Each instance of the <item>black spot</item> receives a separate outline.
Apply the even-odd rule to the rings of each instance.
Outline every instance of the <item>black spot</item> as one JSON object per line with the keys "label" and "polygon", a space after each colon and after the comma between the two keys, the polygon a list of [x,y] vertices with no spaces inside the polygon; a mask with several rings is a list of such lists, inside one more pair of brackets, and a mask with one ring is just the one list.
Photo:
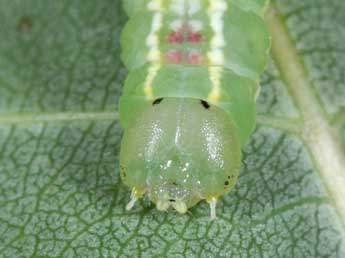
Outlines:
{"label": "black spot", "polygon": [[160,104],[163,100],[165,98],[159,98],[155,100],[154,100],[152,104],[152,105],[156,105]]}
{"label": "black spot", "polygon": [[229,181],[225,181],[224,183],[226,186],[229,185]]}
{"label": "black spot", "polygon": [[31,31],[32,29],[33,24],[31,18],[26,16],[23,17],[18,21],[17,28],[19,32],[27,33]]}
{"label": "black spot", "polygon": [[177,186],[177,183],[175,182],[171,183],[175,186]]}
{"label": "black spot", "polygon": [[169,199],[169,202],[175,202],[175,199]]}
{"label": "black spot", "polygon": [[209,109],[210,107],[209,103],[206,101],[202,100],[200,101],[202,105],[205,109]]}

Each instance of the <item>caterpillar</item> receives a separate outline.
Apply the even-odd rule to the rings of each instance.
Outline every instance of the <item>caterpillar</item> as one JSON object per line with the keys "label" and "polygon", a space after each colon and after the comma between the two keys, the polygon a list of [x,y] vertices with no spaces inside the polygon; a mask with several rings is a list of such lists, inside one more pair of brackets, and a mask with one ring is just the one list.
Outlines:
{"label": "caterpillar", "polygon": [[124,130],[120,152],[120,173],[123,183],[132,189],[131,198],[125,209],[130,210],[138,199],[147,195],[159,211],[166,211],[172,208],[179,213],[186,213],[188,209],[204,199],[209,203],[211,220],[216,218],[216,204],[219,197],[227,193],[235,185],[241,166],[241,149],[255,128],[256,99],[258,95],[260,76],[266,66],[270,44],[270,38],[263,19],[265,9],[268,4],[266,0],[124,0],[123,5],[129,19],[121,34],[122,60],[129,71],[119,103],[120,122]]}

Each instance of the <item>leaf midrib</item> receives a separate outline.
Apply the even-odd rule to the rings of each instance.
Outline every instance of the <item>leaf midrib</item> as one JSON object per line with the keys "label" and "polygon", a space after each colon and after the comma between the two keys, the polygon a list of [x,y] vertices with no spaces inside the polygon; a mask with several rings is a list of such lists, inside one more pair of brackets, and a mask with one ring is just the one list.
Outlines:
{"label": "leaf midrib", "polygon": [[345,229],[345,169],[345,156],[338,141],[331,128],[331,125],[319,101],[316,97],[312,90],[313,86],[308,77],[307,70],[301,59],[294,43],[282,19],[272,3],[267,12],[266,20],[272,39],[272,56],[284,80],[288,90],[301,115],[302,120],[301,135],[302,139],[308,148],[321,177],[323,183],[333,201],[333,204],[342,222],[343,228]]}

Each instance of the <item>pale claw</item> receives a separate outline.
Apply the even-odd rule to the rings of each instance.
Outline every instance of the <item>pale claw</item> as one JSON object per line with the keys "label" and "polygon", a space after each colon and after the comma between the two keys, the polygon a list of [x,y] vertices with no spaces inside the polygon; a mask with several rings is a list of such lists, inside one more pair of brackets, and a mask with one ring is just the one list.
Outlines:
{"label": "pale claw", "polygon": [[216,218],[216,208],[217,198],[213,197],[210,201],[208,201],[210,205],[210,218],[211,220],[215,220]]}
{"label": "pale claw", "polygon": [[132,209],[135,203],[138,199],[137,194],[135,189],[133,188],[131,195],[131,199],[129,203],[127,204],[126,209],[128,211]]}

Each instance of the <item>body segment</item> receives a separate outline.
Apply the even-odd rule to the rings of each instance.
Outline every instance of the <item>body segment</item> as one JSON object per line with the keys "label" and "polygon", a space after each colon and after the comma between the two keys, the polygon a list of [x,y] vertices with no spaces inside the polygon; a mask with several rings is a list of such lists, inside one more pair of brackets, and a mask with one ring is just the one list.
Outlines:
{"label": "body segment", "polygon": [[[123,59],[126,65],[131,71],[125,85],[123,98],[119,107],[129,113],[135,113],[143,107],[139,104],[144,104],[160,97],[187,97],[207,100],[212,104],[220,107],[230,114],[237,121],[242,144],[248,138],[255,125],[255,97],[257,96],[259,77],[265,67],[269,43],[269,38],[262,18],[249,9],[259,5],[263,1],[244,1],[244,7],[239,7],[240,3],[232,4],[232,1],[218,0],[195,0],[191,1],[177,0],[161,1],[157,0],[149,1],[142,1],[131,2],[126,9],[140,10],[131,18],[126,26],[122,35]],[[253,104],[247,104],[247,111],[235,107],[246,102]],[[124,126],[128,124],[129,118],[126,114],[121,119]],[[245,91],[240,100],[236,99],[237,91]],[[240,121],[244,111],[248,116],[246,121]],[[135,98],[139,105],[133,105],[129,98]],[[182,82],[188,79],[187,83],[177,84],[176,81]],[[205,81],[202,86],[198,84]],[[141,82],[137,84],[139,77]]]}

